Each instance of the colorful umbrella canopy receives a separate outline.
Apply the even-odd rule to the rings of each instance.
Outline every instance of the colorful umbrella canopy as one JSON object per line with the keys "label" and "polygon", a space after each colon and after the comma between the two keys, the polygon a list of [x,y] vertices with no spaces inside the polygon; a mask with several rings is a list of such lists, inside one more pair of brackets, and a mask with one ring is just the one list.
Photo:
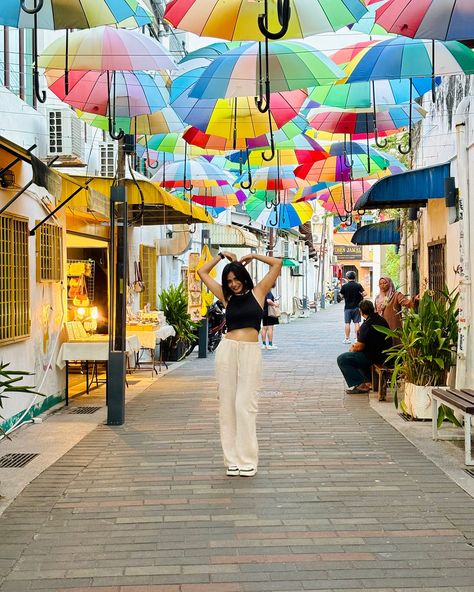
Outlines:
{"label": "colorful umbrella canopy", "polygon": [[[173,27],[205,37],[215,37],[223,39],[248,41],[253,40],[261,41],[265,39],[258,26],[258,17],[263,12],[261,3],[244,0],[218,0],[211,2],[204,0],[173,0],[167,5],[164,17]],[[320,33],[335,31],[360,19],[367,10],[364,4],[359,0],[315,0],[311,3],[304,0],[290,0],[291,13],[286,37],[292,39],[301,38]],[[268,27],[272,32],[282,27],[278,21],[275,0],[270,0]]]}
{"label": "colorful umbrella canopy", "polygon": [[334,185],[322,191],[319,191],[315,196],[321,203],[322,206],[328,211],[339,214],[342,212],[348,213],[352,211],[354,205],[361,195],[367,191],[377,180],[356,180],[345,183]]}
{"label": "colorful umbrella canopy", "polygon": [[[308,115],[308,124],[316,130],[335,134],[350,134],[353,140],[363,139],[374,136],[376,127],[379,136],[387,136],[393,134],[410,125],[410,105],[399,105],[391,108],[386,111],[376,111],[374,120],[374,113],[367,111],[322,110],[318,109],[310,111]],[[412,124],[422,120],[426,113],[420,106],[416,105],[412,107]]]}
{"label": "colorful umbrella canopy", "polygon": [[394,33],[389,33],[379,24],[375,22],[377,8],[383,5],[386,0],[380,0],[371,4],[367,13],[363,15],[359,21],[353,24],[349,25],[350,30],[363,33],[369,35],[390,36]]}
{"label": "colorful umbrella canopy", "polygon": [[248,199],[244,202],[245,209],[250,218],[267,227],[290,228],[296,227],[310,220],[314,212],[313,208],[309,203],[301,202],[293,202],[293,196],[288,192],[282,192],[278,195],[270,191],[257,191],[254,195],[250,195]]}
{"label": "colorful umbrella canopy", "polygon": [[[152,13],[138,0],[44,0],[42,8],[37,12],[37,22],[35,26],[34,15],[23,11],[19,0],[2,0],[0,16],[0,25],[22,28],[57,29],[84,29],[118,23],[125,26],[144,26],[152,21]],[[27,2],[26,6],[34,6]]]}
{"label": "colorful umbrella canopy", "polygon": [[[115,125],[126,133],[134,135],[146,135],[176,133],[184,130],[186,126],[177,115],[171,107],[166,107],[158,111],[149,115],[141,115],[134,117],[115,117]],[[97,115],[76,111],[79,118],[89,125],[104,130],[109,130],[109,122],[107,117],[101,115]]]}
{"label": "colorful umbrella canopy", "polygon": [[371,153],[369,158],[366,154],[353,154],[351,155],[345,155],[333,156],[323,161],[318,161],[314,163],[306,163],[295,168],[294,173],[296,177],[307,180],[311,184],[327,181],[331,182],[338,181],[347,181],[367,176],[370,168],[370,174],[387,169],[388,161],[382,157],[377,157],[373,158]]}
{"label": "colorful umbrella canopy", "polygon": [[94,71],[72,71],[69,75],[69,94],[65,94],[64,71],[58,70],[47,70],[45,74],[49,89],[61,100],[79,110],[93,114],[108,115],[110,106],[111,85],[114,84],[114,105],[116,117],[133,117],[137,115],[150,114],[164,107],[169,105],[169,95],[165,79],[159,75],[154,77],[144,72],[136,72],[120,71],[115,73]]}
{"label": "colorful umbrella canopy", "polygon": [[176,133],[161,134],[156,134],[149,136],[142,136],[137,139],[137,145],[147,146],[150,153],[155,159],[160,157],[159,153],[174,154],[178,156],[182,156],[186,150],[188,156],[192,157],[208,155],[211,153],[220,154],[222,152],[206,150],[200,148],[192,145],[187,145],[183,138],[182,134]]}
{"label": "colorful umbrella canopy", "polygon": [[[308,96],[309,99],[322,105],[345,109],[355,109],[368,108],[374,105],[381,106],[393,106],[408,102],[410,98],[415,99],[432,90],[432,81],[428,78],[417,78],[413,79],[384,80],[339,84],[317,87],[311,90]],[[440,83],[441,79],[437,77],[436,84]]]}
{"label": "colorful umbrella canopy", "polygon": [[387,31],[408,37],[422,39],[455,40],[465,40],[474,38],[474,3],[470,0],[389,0],[377,9],[376,20],[378,25],[384,27]]}
{"label": "colorful umbrella canopy", "polygon": [[246,150],[248,145],[252,142],[254,147],[265,148],[269,146],[269,141],[265,135],[258,138],[254,138],[250,139],[237,137],[235,143],[233,138],[231,139],[213,135],[207,134],[194,127],[189,127],[183,134],[183,139],[190,144],[208,150],[221,151]]}
{"label": "colorful umbrella canopy", "polygon": [[[293,165],[283,165],[277,166],[263,167],[253,172],[252,189],[270,191],[275,191],[308,186],[310,184],[303,179],[295,177]],[[246,181],[248,176],[245,173],[242,178],[238,178],[234,185],[238,184],[241,180]]]}
{"label": "colorful umbrella canopy", "polygon": [[174,79],[171,88],[171,105],[184,121],[208,134],[224,137],[228,139],[254,137],[268,133],[272,129],[278,129],[298,115],[299,110],[308,96],[304,90],[295,90],[287,93],[272,93],[270,110],[271,122],[268,113],[263,113],[257,108],[254,97],[236,97],[229,99],[197,99],[190,96],[191,91],[205,68],[196,68]]}
{"label": "colorful umbrella canopy", "polygon": [[378,80],[425,77],[448,75],[461,73],[470,74],[474,73],[474,52],[460,42],[454,41],[443,42],[412,39],[404,37],[396,37],[381,41],[365,49],[351,62],[346,66],[345,70],[348,75],[342,82],[360,82],[370,80]]}
{"label": "colorful umbrella canopy", "polygon": [[[68,66],[69,70],[90,70],[109,71],[124,70],[137,71],[148,70],[154,71],[163,70],[173,70],[176,66],[168,51],[157,41],[138,32],[125,29],[117,29],[113,27],[99,27],[95,28],[77,31],[69,35]],[[66,39],[63,37],[56,40],[45,49],[39,59],[39,66],[46,69],[64,70],[66,50]]]}
{"label": "colorful umbrella canopy", "polygon": [[261,94],[260,82],[267,74],[270,81],[270,92],[283,92],[331,83],[343,77],[345,73],[321,52],[308,44],[297,41],[276,41],[269,44],[268,73],[265,68],[265,60],[261,61],[262,74],[259,73],[261,51],[258,43],[246,43],[214,59],[199,78],[190,93],[191,97],[202,99],[214,99],[241,96],[255,97]]}
{"label": "colorful umbrella canopy", "polygon": [[163,187],[170,188],[187,187],[188,182],[194,187],[207,187],[208,189],[222,185],[228,185],[233,182],[233,177],[228,173],[220,169],[202,158],[188,159],[181,161],[175,162],[165,165],[165,171],[161,166],[151,179],[160,183]]}
{"label": "colorful umbrella canopy", "polygon": [[194,202],[207,207],[218,208],[226,208],[243,202],[247,199],[247,195],[243,190],[234,188],[228,185],[224,185],[212,188],[212,196],[207,188],[197,188],[192,190],[191,198]]}
{"label": "colorful umbrella canopy", "polygon": [[249,151],[248,158],[246,152],[242,151],[233,152],[226,157],[232,162],[237,163],[248,164],[253,168],[265,166],[271,166],[279,164],[284,165],[294,165],[301,164],[305,162],[314,162],[318,160],[323,160],[328,157],[328,153],[315,141],[311,140],[315,144],[315,148],[295,149],[280,149],[276,148],[276,155],[270,160],[264,159],[264,153],[258,150]]}

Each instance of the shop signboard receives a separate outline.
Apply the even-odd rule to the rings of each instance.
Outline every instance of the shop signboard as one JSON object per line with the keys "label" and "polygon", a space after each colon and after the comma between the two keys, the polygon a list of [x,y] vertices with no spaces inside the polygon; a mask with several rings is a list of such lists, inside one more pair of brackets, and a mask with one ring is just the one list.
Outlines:
{"label": "shop signboard", "polygon": [[362,260],[362,246],[352,245],[334,245],[334,255],[337,257],[338,261],[357,260]]}

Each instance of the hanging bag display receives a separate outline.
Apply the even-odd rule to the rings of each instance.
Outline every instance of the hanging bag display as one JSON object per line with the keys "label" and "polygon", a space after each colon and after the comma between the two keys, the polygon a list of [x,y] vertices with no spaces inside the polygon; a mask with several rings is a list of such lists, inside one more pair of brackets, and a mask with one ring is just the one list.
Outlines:
{"label": "hanging bag display", "polygon": [[81,276],[81,281],[80,292],[74,297],[73,301],[73,305],[77,307],[90,307],[90,301],[88,296],[86,284],[84,276]]}
{"label": "hanging bag display", "polygon": [[139,293],[143,292],[145,289],[145,285],[143,281],[142,273],[141,268],[141,263],[139,262],[135,262],[134,265],[135,274],[135,278],[133,284],[133,288],[134,292]]}

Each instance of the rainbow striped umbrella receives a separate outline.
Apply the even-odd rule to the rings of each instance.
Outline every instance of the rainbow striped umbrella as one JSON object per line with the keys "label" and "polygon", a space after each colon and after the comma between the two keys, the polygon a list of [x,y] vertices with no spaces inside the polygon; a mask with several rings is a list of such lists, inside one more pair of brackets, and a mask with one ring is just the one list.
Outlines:
{"label": "rainbow striped umbrella", "polygon": [[[289,91],[331,83],[344,77],[344,72],[327,57],[309,44],[298,41],[275,41],[268,45],[268,72],[265,67],[265,60],[260,64],[261,50],[258,43],[249,43],[243,44],[216,58],[208,65],[190,92],[190,96],[200,99],[214,99],[241,96],[255,97],[261,95],[260,80],[268,76],[271,93]],[[262,74],[258,71],[262,66]]]}
{"label": "rainbow striped umbrella", "polygon": [[363,50],[345,68],[347,76],[342,82],[349,83],[376,80],[429,77],[457,74],[474,74],[474,52],[463,44],[456,41],[447,41],[447,42],[412,39],[404,37],[396,37],[378,42]]}
{"label": "rainbow striped umbrella", "polygon": [[192,98],[190,94],[196,82],[203,73],[206,68],[196,68],[174,79],[171,88],[171,105],[178,114],[184,121],[208,134],[228,138],[252,138],[268,133],[272,129],[278,129],[298,115],[299,110],[306,99],[307,95],[306,91],[298,90],[282,93],[272,93],[271,98],[270,114],[262,112],[257,108],[254,97],[237,97],[225,99],[200,99]]}
{"label": "rainbow striped umbrella", "polygon": [[[166,107],[149,115],[141,115],[134,117],[116,117],[115,122],[116,126],[128,134],[137,135],[143,135],[164,134],[182,131],[186,126],[177,115],[170,107]],[[104,116],[85,113],[78,110],[76,112],[79,118],[89,125],[104,130],[109,130],[109,125],[108,118]]]}
{"label": "rainbow striped umbrella", "polygon": [[[258,26],[259,17],[263,11],[262,2],[243,0],[217,0],[210,2],[206,0],[173,0],[167,4],[164,17],[173,27],[205,37],[214,37],[223,39],[248,41],[249,40],[263,41],[265,38]],[[360,0],[314,0],[310,3],[306,0],[290,0],[291,13],[286,38],[295,39],[326,32],[335,31],[351,23],[358,21],[368,10]],[[282,27],[277,17],[276,0],[269,0],[268,29],[274,31]]]}
{"label": "rainbow striped umbrella", "polygon": [[366,180],[362,179],[334,185],[324,190],[317,193],[314,198],[318,199],[325,210],[338,214],[343,211],[347,213],[352,211],[355,203],[377,180]]}
{"label": "rainbow striped umbrella", "polygon": [[195,159],[174,162],[159,168],[152,179],[160,183],[161,186],[168,188],[177,188],[182,187],[187,188],[189,182],[193,187],[206,187],[209,191],[213,187],[218,187],[224,185],[232,185],[234,178],[227,172],[222,170],[210,163],[204,158],[199,157]]}
{"label": "rainbow striped umbrella", "polygon": [[[49,88],[59,99],[77,109],[96,115],[108,115],[110,106],[110,87],[112,83],[112,73],[95,71],[72,71],[69,75],[69,93],[65,94],[64,71],[58,70],[47,70],[45,74]],[[115,73],[114,106],[117,117],[134,117],[138,115],[150,114],[169,105],[169,95],[165,79],[159,75],[153,76],[144,72],[134,72],[122,71]]]}
{"label": "rainbow striped umbrella", "polygon": [[389,36],[393,36],[393,33],[389,33],[379,24],[375,22],[376,16],[376,10],[383,5],[386,0],[378,0],[371,4],[367,13],[363,15],[359,21],[353,24],[349,25],[350,30],[366,34],[366,35]]}
{"label": "rainbow striped umbrella", "polygon": [[194,127],[189,127],[183,134],[183,138],[187,143],[201,148],[206,150],[221,151],[246,150],[251,143],[255,147],[265,148],[269,146],[269,141],[265,135],[258,138],[236,138],[236,142],[232,137],[231,139],[208,134]]}
{"label": "rainbow striped umbrella", "polygon": [[[274,191],[305,187],[309,185],[309,182],[295,176],[293,165],[283,165],[281,166],[275,166],[263,167],[253,172],[252,177],[252,189],[268,191]],[[240,184],[241,181],[247,181],[247,175],[245,172],[241,177],[237,179],[234,185]]]}
{"label": "rainbow striped umbrella", "polygon": [[[49,29],[53,30],[62,29],[83,29],[118,23],[122,26],[140,27],[150,23],[153,19],[153,15],[147,7],[138,0],[44,0],[42,5],[37,14],[37,23],[35,24],[34,15],[22,10],[20,0],[1,0],[0,25],[9,26],[22,29],[27,28]],[[32,7],[33,3],[26,2],[26,5]],[[41,5],[38,0],[37,6]]]}
{"label": "rainbow striped umbrella", "polygon": [[309,125],[316,130],[333,134],[349,134],[353,140],[360,140],[375,136],[376,128],[379,136],[386,136],[398,133],[400,129],[409,127],[410,122],[417,123],[425,117],[426,113],[419,105],[412,105],[410,117],[410,105],[397,105],[385,111],[376,111],[374,119],[374,112],[365,110],[353,111],[319,109],[311,110],[307,117]]}
{"label": "rainbow striped umbrella", "polygon": [[137,140],[137,147],[141,145],[144,149],[148,148],[148,152],[151,158],[155,160],[159,160],[163,154],[175,155],[177,157],[169,160],[179,160],[183,158],[185,151],[189,157],[205,156],[211,154],[220,154],[222,152],[205,150],[192,145],[187,145],[183,138],[182,134],[176,133],[165,133],[161,134],[156,134],[149,136],[140,136]]}
{"label": "rainbow striped umbrella", "polygon": [[367,176],[367,158],[363,159],[362,155],[356,155],[351,162],[347,156],[333,156],[323,161],[301,165],[294,169],[294,173],[297,178],[304,179],[308,182],[308,185],[327,181],[327,182],[348,181],[354,178]]}
{"label": "rainbow striped umbrella", "polygon": [[290,228],[296,227],[306,222],[312,218],[314,211],[310,203],[302,202],[294,202],[292,194],[285,191],[278,194],[272,191],[257,191],[254,195],[250,195],[244,203],[245,210],[251,219],[267,227]]}
{"label": "rainbow striped umbrella", "polygon": [[68,66],[69,70],[89,70],[110,71],[125,70],[134,71],[151,70],[149,71],[173,70],[176,66],[168,51],[157,41],[138,32],[107,26],[73,32],[69,36],[69,47],[66,53],[66,40],[64,36],[50,44],[42,53],[39,59],[39,66],[46,69],[64,70],[65,60],[65,55],[69,53]]}
{"label": "rainbow striped umbrella", "polygon": [[376,21],[378,25],[393,33],[413,38],[423,39],[452,40],[468,40],[474,38],[474,3],[470,0],[389,0],[377,9],[376,16]]}
{"label": "rainbow striped umbrella", "polygon": [[217,187],[212,188],[212,193],[206,188],[197,188],[192,190],[191,198],[194,202],[207,207],[216,208],[225,208],[243,203],[248,197],[244,191],[240,189],[236,189],[229,185],[222,185]]}

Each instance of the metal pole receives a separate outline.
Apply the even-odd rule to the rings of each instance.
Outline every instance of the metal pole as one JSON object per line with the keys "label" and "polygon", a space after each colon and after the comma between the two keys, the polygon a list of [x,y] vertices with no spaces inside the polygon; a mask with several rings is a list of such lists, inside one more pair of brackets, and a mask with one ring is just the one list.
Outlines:
{"label": "metal pole", "polygon": [[126,191],[124,180],[125,174],[125,162],[124,139],[119,141],[117,174],[120,184],[111,188],[110,217],[110,271],[109,275],[110,285],[109,357],[108,362],[106,391],[107,405],[107,425],[122,425],[125,420],[126,349],[126,293],[128,261],[127,242],[127,229],[128,213]]}

